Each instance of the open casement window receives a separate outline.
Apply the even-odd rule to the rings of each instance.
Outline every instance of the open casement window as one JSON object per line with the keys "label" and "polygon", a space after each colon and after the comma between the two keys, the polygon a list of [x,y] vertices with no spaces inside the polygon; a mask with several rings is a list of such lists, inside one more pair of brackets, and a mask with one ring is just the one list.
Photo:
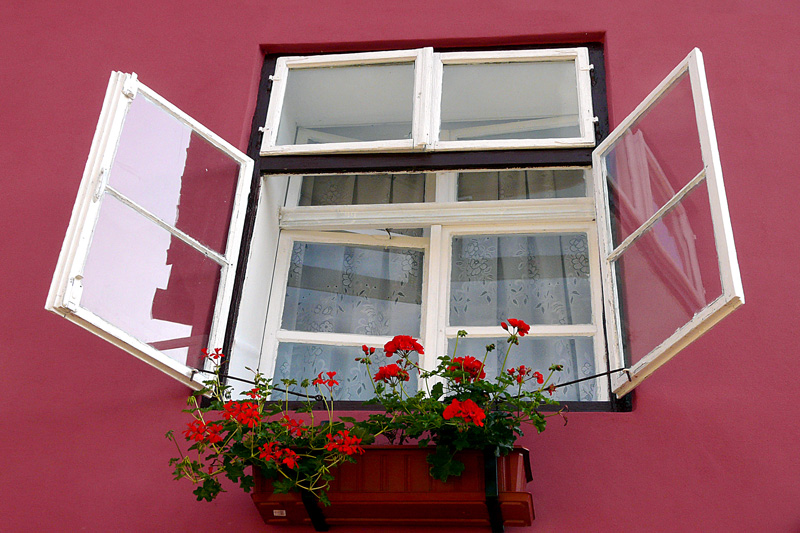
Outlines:
{"label": "open casement window", "polygon": [[627,366],[630,370],[612,377],[612,391],[620,398],[708,329],[744,302],[743,292],[734,245],[701,53],[696,48],[593,152],[593,164],[609,357],[612,369]]}
{"label": "open casement window", "polygon": [[231,300],[231,296],[253,166],[253,161],[138,81],[135,75],[114,72],[111,76],[102,111],[49,294],[46,308],[84,327],[193,388],[202,387],[201,349],[222,346]]}

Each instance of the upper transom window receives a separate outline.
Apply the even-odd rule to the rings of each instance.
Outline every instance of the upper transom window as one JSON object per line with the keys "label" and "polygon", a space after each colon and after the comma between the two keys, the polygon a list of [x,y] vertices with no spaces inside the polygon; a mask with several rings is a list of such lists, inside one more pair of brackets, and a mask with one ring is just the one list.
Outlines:
{"label": "upper transom window", "polygon": [[416,50],[278,58],[260,155],[332,152],[544,148],[595,146],[589,61],[587,48],[482,52],[434,53],[430,47]]}

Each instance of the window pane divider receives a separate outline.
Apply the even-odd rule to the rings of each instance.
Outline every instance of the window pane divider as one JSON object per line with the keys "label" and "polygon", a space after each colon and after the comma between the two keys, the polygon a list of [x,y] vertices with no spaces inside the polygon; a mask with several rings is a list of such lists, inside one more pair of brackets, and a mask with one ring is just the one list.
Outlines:
{"label": "window pane divider", "polygon": [[381,347],[391,340],[392,336],[374,336],[358,334],[323,332],[316,332],[289,330],[280,329],[276,333],[276,338],[278,342],[290,343],[313,344],[320,344],[340,346],[360,346],[365,344],[369,346]]}
{"label": "window pane divider", "polygon": [[281,209],[280,224],[282,229],[302,229],[329,230],[379,228],[410,228],[434,225],[507,223],[520,222],[560,222],[565,221],[590,222],[595,220],[595,210],[592,198],[574,198],[570,199],[547,199],[405,204],[342,206],[287,207]]}
{"label": "window pane divider", "polygon": [[176,237],[177,237],[196,250],[213,260],[224,267],[230,266],[230,262],[222,255],[204,245],[184,232],[167,223],[160,218],[154,215],[132,200],[110,186],[106,186],[105,190],[112,196],[124,204],[136,211],[145,218],[153,222],[160,227]]}
{"label": "window pane divider", "polygon": [[667,202],[652,215],[632,233],[617,246],[608,256],[607,261],[615,261],[623,253],[635,242],[640,238],[665,215],[680,203],[683,198],[703,181],[706,175],[705,167]]}
{"label": "window pane divider", "polygon": [[398,234],[372,235],[338,232],[308,231],[285,231],[284,234],[294,242],[310,242],[328,244],[333,244],[375,246],[381,246],[427,250],[429,245],[428,239],[423,237],[412,237]]}
{"label": "window pane divider", "polygon": [[[586,336],[589,337],[594,336],[597,332],[597,326],[590,324],[578,324],[572,325],[554,324],[552,325],[531,325],[529,333],[525,336],[534,337]],[[510,334],[499,326],[448,326],[445,330],[445,334],[449,339],[457,336],[458,331],[462,330],[467,331],[468,337],[479,338],[505,337]]]}

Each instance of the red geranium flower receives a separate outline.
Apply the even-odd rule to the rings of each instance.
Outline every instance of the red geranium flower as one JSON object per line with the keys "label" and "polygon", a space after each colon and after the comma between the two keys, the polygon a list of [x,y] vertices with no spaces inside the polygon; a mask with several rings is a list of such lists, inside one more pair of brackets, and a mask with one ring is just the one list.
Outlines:
{"label": "red geranium flower", "polygon": [[[521,337],[524,337],[530,331],[530,326],[522,320],[512,318],[508,318],[508,327],[504,327],[507,331],[509,326],[515,328],[515,331],[511,334],[517,334]],[[504,323],[501,323],[501,327],[502,327]]]}
{"label": "red geranium flower", "polygon": [[268,462],[273,461],[287,466],[291,469],[295,469],[298,465],[299,456],[294,451],[284,448],[280,448],[277,442],[270,442],[263,445],[260,449],[259,457]]}
{"label": "red geranium flower", "polygon": [[445,420],[450,420],[454,418],[461,418],[467,423],[473,423],[478,426],[483,427],[483,421],[485,418],[485,413],[472,399],[467,399],[462,402],[454,397],[451,404],[444,409],[443,416]]}
{"label": "red geranium flower", "polygon": [[544,378],[542,374],[538,371],[533,373],[533,377],[536,379],[538,384],[542,384],[544,382]]}
{"label": "red geranium flower", "polygon": [[365,453],[363,447],[359,446],[362,440],[363,439],[350,435],[348,430],[340,430],[336,435],[328,434],[326,436],[329,442],[325,446],[326,450],[331,451],[337,451],[348,455],[361,454]]}
{"label": "red geranium flower", "polygon": [[392,340],[385,344],[384,349],[385,355],[389,357],[393,356],[396,352],[401,352],[400,356],[407,355],[414,350],[419,354],[424,354],[424,348],[417,340],[410,336],[404,335],[397,335]]}
{"label": "red geranium flower", "polygon": [[224,407],[223,417],[227,420],[233,419],[243,425],[253,428],[257,426],[260,422],[261,418],[257,403],[249,401],[242,402],[228,401]]}
{"label": "red geranium flower", "polygon": [[339,382],[337,380],[331,379],[338,373],[334,371],[332,372],[328,372],[324,373],[328,376],[328,379],[324,379],[322,376],[322,372],[319,373],[317,378],[312,381],[312,384],[316,386],[318,385],[322,385],[326,386],[330,388],[336,385],[339,385]]}
{"label": "red geranium flower", "polygon": [[223,441],[223,437],[219,434],[223,427],[221,424],[211,423],[206,426],[207,434],[207,441],[212,444]]}
{"label": "red geranium flower", "polygon": [[380,367],[374,377],[374,381],[380,381],[388,383],[392,380],[403,381],[409,381],[410,377],[408,372],[400,367],[396,364],[391,364],[386,366]]}
{"label": "red geranium flower", "polygon": [[[456,357],[451,361],[455,364],[448,367],[448,371],[455,371],[457,370],[466,372],[469,374],[466,378],[467,382],[474,381],[485,378],[486,374],[484,370],[484,365],[477,359],[471,356],[466,356],[464,357]],[[465,379],[461,376],[453,378],[456,383],[461,383],[462,379]]]}
{"label": "red geranium flower", "polygon": [[193,440],[197,442],[202,442],[205,438],[205,425],[202,421],[198,420],[194,420],[187,424],[187,429],[183,433],[187,440]]}
{"label": "red geranium flower", "polygon": [[225,357],[225,353],[224,355],[221,348],[215,348],[213,353],[209,353],[205,347],[201,351],[201,359],[210,358],[216,360]]}
{"label": "red geranium flower", "polygon": [[285,413],[280,423],[283,427],[287,429],[290,435],[296,437],[301,437],[304,432],[308,431],[308,427],[304,425],[302,421],[296,420],[291,418]]}

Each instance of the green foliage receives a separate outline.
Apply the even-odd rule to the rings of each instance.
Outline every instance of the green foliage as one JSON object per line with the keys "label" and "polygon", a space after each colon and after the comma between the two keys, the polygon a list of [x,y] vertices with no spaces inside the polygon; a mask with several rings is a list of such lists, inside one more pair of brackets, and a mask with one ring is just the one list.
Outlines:
{"label": "green foliage", "polygon": [[[511,329],[503,323],[509,334],[505,359],[497,377],[485,380],[484,361],[495,345],[488,345],[482,359],[454,354],[439,357],[436,369],[422,370],[412,359],[411,354],[424,351],[416,340],[406,336],[395,337],[383,350],[395,361],[375,372],[371,365],[374,348],[363,347],[365,356],[357,359],[373,384],[375,397],[365,403],[382,406],[381,410],[362,417],[334,416],[333,388],[338,385],[333,372],[322,373],[314,379],[282,380],[279,387],[274,387],[271,380],[256,372],[253,388],[244,399],[231,400],[231,388],[220,380],[221,353],[205,354],[212,359],[217,371],[199,393],[210,398],[209,406],[200,408],[199,395],[190,396],[185,410],[192,418],[183,434],[189,445],[187,454],[183,453],[172,430],[165,437],[175,442],[180,456],[169,461],[176,479],[188,479],[196,485],[194,493],[199,500],[212,501],[223,488],[219,477],[224,476],[248,493],[254,485],[253,477],[247,473],[249,468],[259,469],[270,480],[276,493],[300,490],[313,493],[324,506],[329,503],[326,493],[338,464],[356,461],[364,446],[375,443],[410,444],[434,448],[428,457],[431,476],[442,481],[461,474],[466,466],[455,455],[462,450],[492,450],[501,455],[509,453],[527,425],[532,425],[539,433],[545,429],[547,417],[563,413],[542,414],[539,410],[542,405],[558,405],[549,396],[555,388],[549,383],[554,373],[561,370],[561,365],[552,365],[548,377],[521,366],[513,370],[504,368],[509,352],[527,332],[527,325],[517,320]],[[299,386],[305,397],[295,409],[289,409],[289,396],[284,390],[298,390]],[[419,391],[410,395],[405,389],[407,382],[419,376]],[[317,400],[321,396],[324,412],[322,418]],[[456,342],[467,333],[459,331]]]}

